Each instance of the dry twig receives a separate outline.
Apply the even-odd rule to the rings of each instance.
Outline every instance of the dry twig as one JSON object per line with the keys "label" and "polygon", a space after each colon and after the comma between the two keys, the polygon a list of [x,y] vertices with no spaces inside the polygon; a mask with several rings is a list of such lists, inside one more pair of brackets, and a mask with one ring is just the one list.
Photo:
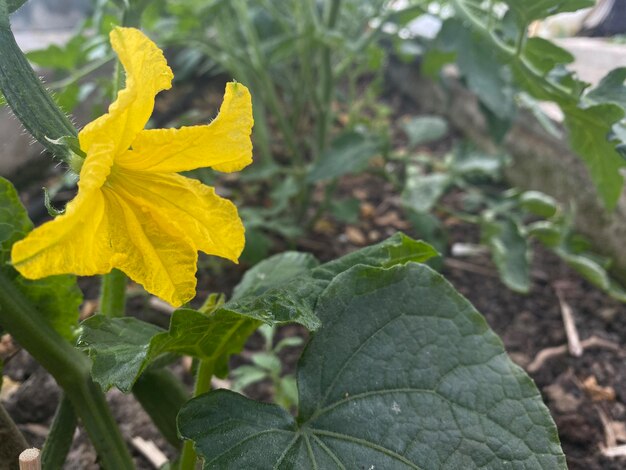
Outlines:
{"label": "dry twig", "polygon": [[579,357],[583,354],[583,350],[573,316],[572,310],[570,306],[566,301],[563,293],[564,285],[562,282],[555,282],[553,286],[558,299],[567,338],[568,342],[568,348],[571,355],[575,357]]}
{"label": "dry twig", "polygon": [[[562,345],[560,346],[552,347],[541,350],[536,356],[535,358],[525,369],[530,373],[537,372],[544,364],[548,360],[554,357],[566,354],[568,351],[568,345]],[[605,339],[595,336],[593,336],[580,342],[583,350],[594,348],[600,348],[612,350],[618,352],[622,350],[618,345]]]}
{"label": "dry twig", "polygon": [[164,465],[164,464],[168,462],[168,459],[162,451],[155,445],[153,441],[148,441],[140,437],[133,437],[132,442],[133,446],[157,469]]}

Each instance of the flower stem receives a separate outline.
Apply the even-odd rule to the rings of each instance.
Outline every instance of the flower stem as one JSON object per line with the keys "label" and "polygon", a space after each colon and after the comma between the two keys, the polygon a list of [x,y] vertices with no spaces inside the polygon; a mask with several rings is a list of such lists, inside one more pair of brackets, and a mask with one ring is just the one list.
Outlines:
{"label": "flower stem", "polygon": [[127,279],[125,274],[121,271],[117,269],[113,269],[110,273],[106,274],[101,277],[100,308],[100,313],[105,316],[110,317],[121,317],[125,315],[126,292],[126,287]]}
{"label": "flower stem", "polygon": [[[196,381],[194,391],[194,397],[198,396],[209,391],[211,388],[211,379],[214,373],[214,361],[199,361],[198,368],[196,374]],[[193,442],[189,440],[184,442],[183,449],[181,456],[179,470],[194,470],[197,459],[197,455],[193,447]]]}
{"label": "flower stem", "polygon": [[91,364],[88,358],[73,347],[53,329],[32,304],[5,274],[0,271],[0,323],[55,379],[72,403],[97,451],[103,468],[111,470],[131,470],[135,467],[115,421],[110,413],[103,393],[99,386],[93,382],[90,373]]}

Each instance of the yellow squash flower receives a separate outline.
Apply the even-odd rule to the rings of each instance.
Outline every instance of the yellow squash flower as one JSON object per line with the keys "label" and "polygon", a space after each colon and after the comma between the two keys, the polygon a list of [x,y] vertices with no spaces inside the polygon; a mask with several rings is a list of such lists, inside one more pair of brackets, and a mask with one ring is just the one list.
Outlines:
{"label": "yellow squash flower", "polygon": [[195,296],[197,252],[201,251],[237,262],[244,245],[244,229],[234,204],[216,195],[214,189],[176,173],[203,167],[211,167],[219,171],[230,172],[242,169],[252,162],[251,128],[253,124],[250,94],[245,86],[237,83],[227,84],[223,103],[216,119],[207,125],[169,129],[143,130],[154,108],[154,97],[159,91],[170,89],[173,75],[160,49],[140,31],[132,28],[116,28],[110,33],[111,44],[126,71],[126,88],[120,92],[106,114],[87,125],[79,134],[80,147],[86,155],[80,174],[77,197],[67,205],[65,213],[33,230],[26,238],[13,245],[11,262],[24,277],[34,279],[65,273],[84,275],[104,274],[118,268],[149,291],[175,306],[180,306]]}

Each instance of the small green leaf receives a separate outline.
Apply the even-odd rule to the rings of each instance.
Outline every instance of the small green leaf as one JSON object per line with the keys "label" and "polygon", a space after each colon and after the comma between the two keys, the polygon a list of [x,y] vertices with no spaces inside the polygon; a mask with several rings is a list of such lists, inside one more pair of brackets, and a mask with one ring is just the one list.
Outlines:
{"label": "small green leaf", "polygon": [[526,227],[528,235],[536,237],[541,243],[550,248],[554,248],[561,244],[563,237],[562,230],[557,226],[551,222],[547,221],[538,221],[530,224]]}
{"label": "small green leaf", "polygon": [[481,225],[481,237],[491,250],[493,259],[502,280],[508,287],[517,292],[526,293],[530,290],[530,273],[528,248],[526,239],[521,233],[519,227],[512,219],[485,220]]}
{"label": "small green leaf", "polygon": [[15,12],[18,9],[24,4],[25,4],[27,0],[7,0],[7,4],[8,12],[11,13]]}
{"label": "small green leaf", "polygon": [[278,375],[281,373],[282,367],[280,360],[277,355],[271,353],[267,353],[261,352],[253,355],[251,359],[253,363],[262,368],[272,373],[273,374]]}
{"label": "small green leaf", "polygon": [[427,213],[431,211],[452,183],[452,176],[448,173],[436,173],[424,174],[420,167],[416,165],[409,165],[406,170],[406,177],[405,186],[402,195],[403,204],[407,207],[417,212]]}
{"label": "small green leaf", "polygon": [[566,468],[555,426],[532,380],[506,356],[501,342],[488,327],[480,314],[439,275],[424,265],[409,264],[388,269],[357,266],[336,277],[323,294],[316,309],[324,325],[312,338],[299,363],[298,375],[299,405],[296,419],[281,407],[255,402],[231,391],[217,390],[193,399],[183,406],[178,417],[179,432],[184,438],[193,440],[196,451],[204,458],[204,468],[357,469],[431,469],[500,468],[561,470]]}
{"label": "small green leaf", "polygon": [[409,140],[409,146],[413,148],[423,144],[439,140],[445,136],[448,132],[448,126],[446,121],[440,117],[436,116],[418,116],[402,123],[402,127]]}
{"label": "small green leaf", "polygon": [[12,245],[17,241],[25,237],[27,233],[32,230],[33,225],[19,199],[17,192],[11,183],[0,176],[0,266],[6,265],[10,260],[10,253]]}
{"label": "small green leaf", "polygon": [[603,290],[608,291],[611,286],[611,282],[605,269],[595,261],[587,256],[572,253],[562,249],[558,249],[554,251],[570,266],[591,283]]}
{"label": "small green leaf", "polygon": [[370,159],[380,152],[380,145],[379,141],[371,137],[355,132],[349,132],[342,135],[335,140],[328,151],[322,154],[318,160],[314,163],[307,176],[307,181],[310,183],[333,179],[346,174],[363,172],[367,167]]}
{"label": "small green leaf", "polygon": [[589,169],[592,179],[599,194],[607,209],[611,210],[615,208],[623,187],[623,178],[619,170],[626,165],[626,162],[615,149],[615,143],[608,141],[607,138],[614,124],[624,118],[624,111],[615,104],[603,104],[593,106],[583,109],[575,107],[565,109],[565,122],[570,134],[570,140],[573,150],[579,154]]}
{"label": "small green leaf", "polygon": [[353,224],[358,221],[359,217],[361,202],[355,198],[350,198],[346,199],[332,201],[330,209],[333,216],[337,221],[349,224]]}
{"label": "small green leaf", "polygon": [[568,64],[574,62],[574,56],[568,51],[545,39],[538,37],[527,38],[523,50],[525,58],[531,62],[539,73],[544,75],[553,70],[557,65]]}
{"label": "small green leaf", "polygon": [[301,275],[282,285],[269,289],[257,297],[247,297],[230,301],[220,310],[226,310],[234,314],[246,316],[270,324],[278,324],[294,322],[302,324],[309,330],[316,330],[320,325],[319,320],[312,311],[319,296],[335,276],[357,264],[363,264],[371,266],[390,266],[412,262],[424,262],[439,254],[427,243],[413,240],[403,234],[399,233],[380,243],[367,247],[315,268],[306,274]]}
{"label": "small green leaf", "polygon": [[233,383],[233,390],[241,392],[247,387],[255,383],[268,378],[268,371],[254,366],[241,366],[233,370],[232,374],[234,378]]}
{"label": "small green leaf", "polygon": [[76,283],[76,277],[67,275],[51,276],[43,279],[35,280],[27,280],[20,275],[9,265],[11,248],[15,242],[25,237],[33,227],[25,209],[20,202],[17,192],[9,181],[0,176],[0,269],[6,272],[16,285],[33,303],[51,325],[63,336],[69,340],[73,338],[78,322],[80,304],[82,303],[82,294]]}
{"label": "small green leaf", "polygon": [[506,160],[500,155],[493,155],[481,151],[465,149],[461,147],[454,153],[452,162],[450,168],[454,174],[467,178],[487,178],[497,180],[501,177],[502,169]]}
{"label": "small green leaf", "polygon": [[104,390],[108,390],[112,385],[116,385],[119,389],[127,393],[131,390],[132,386],[147,363],[147,359],[150,341],[156,334],[161,333],[163,329],[131,317],[113,318],[97,315],[85,320],[82,324],[82,331],[77,344],[81,348],[87,349],[93,361],[92,374],[95,381],[101,385]]}
{"label": "small green leaf", "polygon": [[235,287],[232,298],[235,300],[243,297],[247,295],[258,295],[265,291],[271,287],[288,281],[301,274],[319,265],[319,263],[312,254],[291,251],[281,253],[273,256],[259,263],[247,271],[244,275],[240,283]]}
{"label": "small green leaf", "polygon": [[285,338],[278,342],[274,350],[275,353],[279,353],[281,351],[285,348],[290,347],[297,347],[302,345],[304,341],[301,337],[297,336],[292,336],[294,337],[289,337]]}
{"label": "small green leaf", "polygon": [[589,91],[585,98],[586,98],[597,104],[608,103],[612,103],[617,105],[626,110],[626,87],[624,83],[626,79],[626,67],[620,67],[609,72],[600,82],[595,88]]}
{"label": "small green leaf", "polygon": [[36,280],[28,280],[19,275],[15,280],[16,285],[31,301],[36,308],[46,319],[55,330],[68,340],[72,340],[78,327],[79,309],[83,299],[82,293],[76,282],[76,277],[71,275],[58,275]]}
{"label": "small green leaf", "polygon": [[555,199],[544,193],[537,191],[526,191],[520,195],[520,204],[523,209],[535,215],[545,218],[549,218],[555,215],[557,211],[558,205]]}
{"label": "small green leaf", "polygon": [[480,35],[472,31],[459,18],[452,18],[445,21],[436,40],[438,47],[445,52],[456,51],[456,61],[459,69],[466,81],[468,88],[474,92],[485,106],[500,119],[504,120],[513,116],[514,112],[514,92],[509,79],[506,68],[501,65],[496,53],[497,49],[493,47]]}
{"label": "small green leaf", "polygon": [[595,0],[503,0],[516,14],[519,19],[521,24],[526,25],[535,20],[542,19],[555,14],[559,13],[576,11],[585,8],[594,6]]}

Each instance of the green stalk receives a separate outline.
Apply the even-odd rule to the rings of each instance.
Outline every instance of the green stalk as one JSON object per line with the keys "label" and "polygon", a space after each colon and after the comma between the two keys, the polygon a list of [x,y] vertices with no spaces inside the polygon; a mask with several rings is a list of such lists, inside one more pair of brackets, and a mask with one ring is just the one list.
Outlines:
{"label": "green stalk", "polygon": [[[214,371],[214,363],[211,361],[200,361],[198,367],[196,374],[196,381],[194,391],[194,398],[204,393],[207,393],[211,388],[211,381]],[[197,459],[197,455],[193,447],[193,442],[189,440],[184,442],[182,454],[181,455],[179,470],[194,470]]]}
{"label": "green stalk", "polygon": [[112,317],[121,317],[125,315],[126,291],[126,287],[127,279],[125,274],[121,271],[117,269],[113,269],[110,273],[101,276],[100,309],[100,313],[105,316]]}
{"label": "green stalk", "polygon": [[[8,15],[8,9],[6,0],[0,0],[0,89],[12,111],[30,134],[48,150],[70,165],[82,154],[76,142],[71,141],[77,137],[77,132],[70,120],[58,107],[37,76],[17,44],[11,30]],[[71,138],[67,141],[62,143],[62,138]]]}
{"label": "green stalk", "polygon": [[189,398],[188,393],[178,379],[168,369],[145,370],[133,387],[133,394],[169,443],[176,448],[180,448],[182,443],[177,434],[176,417],[181,407]]}
{"label": "green stalk", "polygon": [[[335,80],[332,67],[330,46],[325,45],[322,52],[321,97],[321,115],[318,122],[317,153],[320,154],[326,149],[328,137],[328,133],[332,120],[332,113],[331,109]],[[330,3],[325,14],[325,23],[328,30],[331,31],[335,28],[339,14],[341,5],[341,0],[330,0]]]}
{"label": "green stalk", "polygon": [[[101,276],[100,304],[100,313],[105,316],[110,317],[121,317],[125,315],[126,293],[127,278],[123,272],[115,268],[109,273]],[[140,21],[142,9],[141,5],[138,4],[133,8],[129,6],[122,12],[122,26],[128,26],[137,27]],[[125,76],[123,68],[118,58],[116,57],[114,66],[113,79],[112,100],[116,99],[119,91],[123,88],[125,81]]]}
{"label": "green stalk", "polygon": [[134,465],[116,423],[111,414],[101,389],[92,379],[90,373],[91,363],[87,357],[73,347],[53,329],[32,304],[4,273],[0,272],[0,323],[55,379],[72,403],[84,426],[99,456],[103,468],[110,470],[132,470]]}
{"label": "green stalk", "polygon": [[55,415],[48,435],[43,448],[41,458],[43,468],[48,469],[62,468],[64,464],[73,441],[73,437],[77,424],[77,417],[71,402],[67,396],[63,394]]}
{"label": "green stalk", "polygon": [[239,1],[235,1],[230,4],[248,43],[252,68],[260,86],[261,90],[264,94],[268,105],[273,113],[279,127],[289,150],[300,164],[304,164],[304,160],[300,152],[296,143],[297,142],[296,133],[285,117],[285,113],[280,103],[273,81],[269,75],[267,67],[260,48],[261,42],[244,4]]}

